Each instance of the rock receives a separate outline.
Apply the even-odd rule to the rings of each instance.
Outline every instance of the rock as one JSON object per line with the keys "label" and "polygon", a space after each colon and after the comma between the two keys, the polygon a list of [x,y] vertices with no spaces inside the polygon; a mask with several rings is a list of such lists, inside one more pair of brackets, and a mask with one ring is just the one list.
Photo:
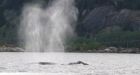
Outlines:
{"label": "rock", "polygon": [[138,48],[117,48],[119,49],[119,53],[140,53],[140,49]]}
{"label": "rock", "polygon": [[114,47],[109,47],[110,50],[112,50],[112,52],[118,52],[118,48]]}
{"label": "rock", "polygon": [[0,52],[24,52],[24,49],[17,47],[1,47],[0,50]]}
{"label": "rock", "polygon": [[128,50],[127,48],[127,53],[134,53],[136,51],[130,48]]}
{"label": "rock", "polygon": [[118,52],[118,48],[114,47],[109,47],[103,50],[106,52],[113,53],[117,53]]}
{"label": "rock", "polygon": [[108,19],[108,16],[114,12],[114,7],[110,6],[102,6],[100,7],[94,8],[85,18],[81,24],[80,23],[80,27],[76,27],[79,28],[77,30],[82,33],[85,33],[87,36],[87,31],[89,34],[93,34],[94,35],[95,34],[107,25],[109,24],[106,24],[106,20]]}
{"label": "rock", "polygon": [[103,50],[106,52],[111,52],[111,49],[107,48]]}
{"label": "rock", "polygon": [[[88,12],[82,22],[81,21],[79,25],[77,25],[77,32],[79,32],[78,34],[83,36],[84,35],[88,37],[93,36],[95,36],[99,32],[103,30],[108,32],[115,31],[125,30],[130,31],[140,31],[140,11],[138,10],[124,9],[126,8],[119,10],[115,10],[117,9],[113,6],[106,5],[104,6],[96,7],[93,9],[89,11],[89,14]],[[112,28],[117,28],[117,30],[116,30]]]}
{"label": "rock", "polygon": [[17,47],[15,49],[16,52],[24,52],[25,50],[21,48]]}
{"label": "rock", "polygon": [[119,53],[127,53],[127,50],[123,48],[121,48],[120,50],[119,48]]}
{"label": "rock", "polygon": [[113,47],[108,47],[104,49],[100,49],[95,52],[102,53],[140,53],[140,48],[123,48],[119,47],[121,48]]}
{"label": "rock", "polygon": [[139,48],[135,48],[136,52],[136,53],[140,53],[140,49]]}
{"label": "rock", "polygon": [[77,62],[70,63],[67,65],[76,65],[80,64],[85,65],[90,65],[86,63],[81,61],[77,61]]}
{"label": "rock", "polygon": [[103,53],[107,52],[103,49],[99,49],[101,50],[97,50],[96,52]]}
{"label": "rock", "polygon": [[88,50],[88,52],[92,52],[97,50]]}

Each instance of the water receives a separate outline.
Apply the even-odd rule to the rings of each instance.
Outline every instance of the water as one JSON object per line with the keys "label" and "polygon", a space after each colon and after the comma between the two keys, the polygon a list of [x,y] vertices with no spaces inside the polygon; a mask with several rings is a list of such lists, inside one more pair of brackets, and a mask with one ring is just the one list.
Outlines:
{"label": "water", "polygon": [[[138,59],[140,56],[139,54],[114,54],[102,53],[104,54],[98,53],[42,53],[26,52],[22,53],[10,52],[12,53],[5,52],[7,53],[0,53],[0,60],[2,60],[0,63],[0,72],[20,72],[35,73],[39,72],[40,73],[54,73],[52,74],[57,75],[60,73],[64,73],[59,75],[72,75],[74,74],[72,73],[77,73],[73,75],[139,75],[140,75],[140,59]],[[67,64],[72,62],[76,62],[78,61],[82,61],[89,64],[90,65],[67,65]],[[54,65],[39,65],[38,62],[52,62],[57,63]],[[53,58],[56,60],[51,60],[48,58]],[[61,60],[64,60],[62,63]],[[61,65],[62,64],[64,65]]]}
{"label": "water", "polygon": [[19,33],[20,41],[22,41],[22,47],[23,45],[26,51],[40,52],[64,52],[65,48],[65,40],[66,40],[68,36],[72,36],[74,33],[73,34],[74,25],[75,21],[76,23],[77,17],[77,10],[75,6],[74,5],[74,0],[53,0],[49,6],[45,7],[43,4],[39,3],[26,4],[24,8],[23,7],[23,12],[22,16],[20,29]]}

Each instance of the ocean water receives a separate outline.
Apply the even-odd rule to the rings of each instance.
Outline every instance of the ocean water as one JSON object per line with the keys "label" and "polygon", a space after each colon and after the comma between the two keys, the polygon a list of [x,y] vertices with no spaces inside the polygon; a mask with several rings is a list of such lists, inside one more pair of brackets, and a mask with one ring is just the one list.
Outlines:
{"label": "ocean water", "polygon": [[[140,55],[138,54],[123,54],[105,53],[46,53],[20,52],[1,52],[0,55],[0,72],[3,73],[3,72],[8,73],[29,73],[44,73],[48,75],[140,75],[140,58],[139,60]],[[74,63],[78,61],[81,61],[88,64],[89,65],[77,64],[73,65],[69,65],[69,63]],[[42,65],[38,63],[41,62],[45,62],[56,63],[52,65]],[[36,74],[38,75],[40,74]]]}

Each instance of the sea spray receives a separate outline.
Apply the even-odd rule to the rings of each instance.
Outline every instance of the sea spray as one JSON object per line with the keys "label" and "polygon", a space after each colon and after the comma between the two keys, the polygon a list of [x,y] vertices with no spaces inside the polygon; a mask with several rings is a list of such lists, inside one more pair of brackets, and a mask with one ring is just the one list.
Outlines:
{"label": "sea spray", "polygon": [[20,29],[20,33],[19,35],[20,37],[23,41],[23,45],[26,51],[49,52],[64,52],[65,48],[65,40],[67,39],[67,35],[69,35],[69,36],[73,34],[73,24],[76,22],[77,18],[77,14],[78,12],[74,4],[74,0],[52,0],[54,1],[50,2],[52,4],[50,4],[44,8],[45,7],[41,4],[31,4],[25,5],[24,9],[23,10],[22,16]]}
{"label": "sea spray", "polygon": [[33,51],[35,52],[41,50],[42,41],[41,37],[42,39],[41,32],[42,34],[41,29],[42,31],[41,26],[42,28],[40,21],[40,15],[42,12],[41,6],[38,4],[29,4],[25,6],[23,10],[21,22],[20,28],[18,29],[20,29],[19,33],[19,37],[23,47],[24,47],[26,51]]}

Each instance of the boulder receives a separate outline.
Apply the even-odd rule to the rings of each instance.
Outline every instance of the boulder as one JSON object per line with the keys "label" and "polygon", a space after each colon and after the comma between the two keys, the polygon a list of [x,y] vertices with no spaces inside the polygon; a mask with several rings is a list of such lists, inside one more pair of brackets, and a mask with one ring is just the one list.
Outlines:
{"label": "boulder", "polygon": [[118,52],[118,48],[114,47],[109,47],[103,50],[106,52],[113,53],[117,53]]}

